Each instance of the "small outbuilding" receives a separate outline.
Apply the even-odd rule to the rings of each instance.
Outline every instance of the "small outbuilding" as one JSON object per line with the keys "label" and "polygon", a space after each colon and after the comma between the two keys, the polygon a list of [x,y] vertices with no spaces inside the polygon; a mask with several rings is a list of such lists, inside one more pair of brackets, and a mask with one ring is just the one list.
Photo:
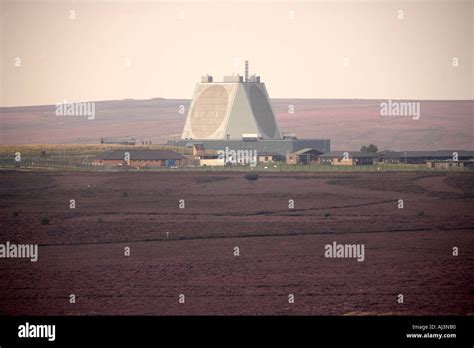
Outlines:
{"label": "small outbuilding", "polygon": [[139,168],[142,167],[170,167],[181,166],[184,164],[185,158],[180,154],[174,151],[168,150],[116,150],[112,151],[104,152],[95,157],[92,163],[94,165],[126,166]]}
{"label": "small outbuilding", "polygon": [[207,155],[199,156],[198,161],[198,165],[204,167],[225,166],[225,162],[224,157],[217,154],[209,154]]}
{"label": "small outbuilding", "polygon": [[257,155],[257,159],[259,163],[269,163],[283,161],[284,159],[284,157],[283,156],[278,154],[279,153],[263,152],[258,152]]}
{"label": "small outbuilding", "polygon": [[356,151],[333,151],[319,156],[318,162],[321,164],[340,165],[369,165],[376,164],[378,160],[378,154]]}
{"label": "small outbuilding", "polygon": [[305,149],[298,150],[291,154],[287,154],[286,157],[286,164],[294,165],[297,164],[310,164],[311,162],[315,162],[319,156],[323,154],[323,153],[319,151],[312,148],[303,148]]}
{"label": "small outbuilding", "polygon": [[455,168],[461,168],[465,167],[472,168],[474,167],[474,162],[473,160],[463,161],[441,160],[431,160],[426,162],[427,167],[430,168],[444,169]]}

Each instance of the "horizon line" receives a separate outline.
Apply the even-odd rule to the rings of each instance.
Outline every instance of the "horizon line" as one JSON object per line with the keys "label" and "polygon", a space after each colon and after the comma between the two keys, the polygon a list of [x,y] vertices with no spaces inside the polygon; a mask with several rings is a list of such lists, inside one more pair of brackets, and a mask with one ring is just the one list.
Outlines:
{"label": "horizon line", "polygon": [[[288,97],[279,97],[271,98],[270,96],[270,100],[316,100],[336,100],[379,101],[387,101],[391,100],[402,101],[433,102],[474,102],[474,99],[424,99],[402,98],[310,98]],[[24,108],[39,107],[54,106],[58,104],[62,104],[66,101],[68,103],[95,103],[112,102],[135,101],[150,101],[159,99],[160,100],[181,100],[192,101],[192,98],[175,98],[153,97],[154,98],[142,99],[129,98],[117,99],[94,100],[84,101],[71,101],[64,100],[58,103],[50,104],[17,105],[9,106],[4,106],[0,105],[0,109],[17,108]]]}

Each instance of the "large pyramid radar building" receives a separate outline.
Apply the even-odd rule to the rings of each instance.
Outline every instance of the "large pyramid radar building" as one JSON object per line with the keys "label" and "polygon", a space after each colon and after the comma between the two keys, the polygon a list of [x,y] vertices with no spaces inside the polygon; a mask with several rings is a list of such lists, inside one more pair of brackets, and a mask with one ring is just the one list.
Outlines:
{"label": "large pyramid radar building", "polygon": [[195,144],[199,144],[210,150],[223,150],[227,148],[234,150],[256,150],[260,153],[274,153],[282,155],[309,148],[325,153],[330,151],[330,139],[297,139],[295,135],[285,135],[280,132],[264,82],[260,82],[260,77],[255,75],[249,76],[248,62],[245,61],[245,77],[239,75],[225,76],[222,82],[214,82],[212,76],[207,75],[202,77],[201,81],[196,86],[180,140],[169,140],[167,145],[181,147],[191,147]]}
{"label": "large pyramid radar building", "polygon": [[248,64],[246,61],[246,69],[245,80],[241,75],[231,76],[225,76],[223,82],[213,82],[212,76],[203,76],[201,83],[197,84],[182,135],[182,139],[199,139],[232,140],[253,136],[263,139],[281,139],[281,134],[276,121],[265,85],[258,76],[248,76]]}

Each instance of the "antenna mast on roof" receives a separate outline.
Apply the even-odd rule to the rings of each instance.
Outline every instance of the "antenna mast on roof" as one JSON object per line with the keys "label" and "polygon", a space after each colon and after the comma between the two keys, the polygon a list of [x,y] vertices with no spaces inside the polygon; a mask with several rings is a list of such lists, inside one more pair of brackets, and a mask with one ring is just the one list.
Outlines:
{"label": "antenna mast on roof", "polygon": [[249,63],[247,59],[245,62],[245,82],[249,82]]}

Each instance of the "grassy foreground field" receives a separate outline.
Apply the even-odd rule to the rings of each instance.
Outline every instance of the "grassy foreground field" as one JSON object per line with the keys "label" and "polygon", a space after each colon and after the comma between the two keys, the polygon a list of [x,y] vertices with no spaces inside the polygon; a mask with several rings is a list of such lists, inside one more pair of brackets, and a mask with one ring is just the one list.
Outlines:
{"label": "grassy foreground field", "polygon": [[[474,234],[474,174],[465,173],[262,173],[257,181],[246,181],[243,173],[138,173],[85,173],[0,171],[0,217],[1,242],[39,243],[39,257],[37,262],[15,259],[0,259],[0,313],[5,314],[131,314],[136,315],[187,314],[258,314],[319,315],[474,314]],[[365,260],[325,258],[325,245],[332,243],[360,243],[365,245]],[[289,294],[294,294],[295,303],[288,303]],[[76,303],[70,303],[70,294],[76,295]],[[459,255],[453,256],[453,247],[459,248]],[[185,295],[185,303],[179,303],[179,295]],[[70,199],[75,200],[75,210],[70,207]],[[405,298],[403,304],[397,301],[400,294]],[[294,209],[289,209],[289,200],[294,201]],[[398,208],[400,198],[404,203],[403,209]],[[130,256],[125,256],[125,248],[130,248]],[[184,209],[178,208],[183,199]]]}

